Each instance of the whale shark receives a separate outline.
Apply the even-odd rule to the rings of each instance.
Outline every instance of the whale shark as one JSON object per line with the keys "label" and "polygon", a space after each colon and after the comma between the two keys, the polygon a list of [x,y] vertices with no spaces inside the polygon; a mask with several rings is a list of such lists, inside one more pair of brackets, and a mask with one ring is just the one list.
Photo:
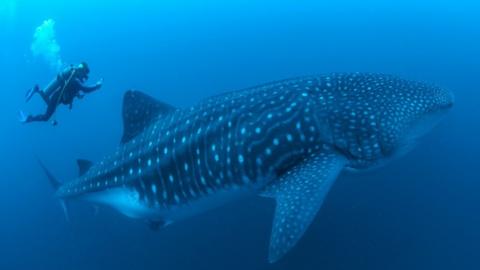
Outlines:
{"label": "whale shark", "polygon": [[71,200],[78,199],[109,206],[130,218],[147,220],[152,229],[159,229],[176,222],[235,200],[246,198],[252,194],[274,199],[276,204],[268,254],[268,262],[276,262],[295,246],[312,222],[336,179],[343,170],[363,171],[380,166],[412,149],[420,137],[432,128],[454,104],[453,93],[434,85],[402,79],[391,75],[359,73],[337,73],[293,78],[217,95],[206,99],[191,107],[178,108],[155,99],[139,91],[131,90],[125,92],[122,109],[124,132],[117,150],[96,164],[86,160],[78,160],[79,178],[64,183],[60,182],[41,164],[63,205]]}

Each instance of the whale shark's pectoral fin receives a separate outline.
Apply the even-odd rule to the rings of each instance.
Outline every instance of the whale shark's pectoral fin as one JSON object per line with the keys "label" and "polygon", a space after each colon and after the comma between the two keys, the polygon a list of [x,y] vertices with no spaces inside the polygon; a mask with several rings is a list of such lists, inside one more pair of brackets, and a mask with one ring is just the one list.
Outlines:
{"label": "whale shark's pectoral fin", "polygon": [[276,207],[269,250],[269,261],[272,263],[278,260],[290,250],[300,239],[314,218],[321,206],[327,193],[340,172],[346,163],[346,159],[342,156],[336,153],[327,153],[323,152],[314,155],[285,173],[281,178],[274,182],[266,188],[262,195],[276,199]]}
{"label": "whale shark's pectoral fin", "polygon": [[168,104],[159,101],[139,91],[131,91],[126,92],[124,96],[123,107],[122,112],[123,116],[124,132],[120,143],[124,143],[129,141],[140,133],[151,123],[153,119],[162,115],[166,115],[175,110],[176,108]]}

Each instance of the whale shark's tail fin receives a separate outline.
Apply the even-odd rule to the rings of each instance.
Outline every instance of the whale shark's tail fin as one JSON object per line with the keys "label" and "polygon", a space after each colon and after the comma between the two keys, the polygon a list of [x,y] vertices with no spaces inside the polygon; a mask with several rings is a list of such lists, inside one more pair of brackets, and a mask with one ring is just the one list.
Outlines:
{"label": "whale shark's tail fin", "polygon": [[[39,158],[37,156],[37,161],[47,177],[52,187],[53,187],[56,192],[58,189],[62,184],[61,182],[57,180],[54,176],[47,168]],[[66,220],[68,221],[70,220],[68,211],[68,207],[67,203],[64,199],[60,198],[59,200],[63,210]]]}
{"label": "whale shark's tail fin", "polygon": [[41,160],[37,158],[37,161],[47,177],[50,182],[51,186],[56,190],[58,189],[61,184],[53,175],[46,167]]}

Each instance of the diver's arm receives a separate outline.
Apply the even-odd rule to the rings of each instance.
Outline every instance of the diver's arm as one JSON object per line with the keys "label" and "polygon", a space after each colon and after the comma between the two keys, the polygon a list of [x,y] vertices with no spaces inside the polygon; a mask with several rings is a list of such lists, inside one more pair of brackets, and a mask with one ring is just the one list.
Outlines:
{"label": "diver's arm", "polygon": [[90,93],[97,90],[101,88],[103,81],[103,79],[99,81],[94,85],[92,86],[87,86],[77,81],[79,85],[79,89],[83,92],[86,93]]}
{"label": "diver's arm", "polygon": [[93,92],[99,89],[100,87],[101,89],[101,85],[95,84],[97,85],[91,86],[81,85],[80,88],[81,91],[85,93],[88,93]]}

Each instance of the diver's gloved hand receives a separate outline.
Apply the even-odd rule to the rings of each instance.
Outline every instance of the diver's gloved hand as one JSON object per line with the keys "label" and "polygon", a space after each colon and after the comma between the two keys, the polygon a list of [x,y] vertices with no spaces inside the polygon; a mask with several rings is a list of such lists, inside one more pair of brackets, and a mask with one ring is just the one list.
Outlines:
{"label": "diver's gloved hand", "polygon": [[96,87],[98,88],[102,88],[101,87],[103,84],[104,79],[102,78],[96,83]]}

